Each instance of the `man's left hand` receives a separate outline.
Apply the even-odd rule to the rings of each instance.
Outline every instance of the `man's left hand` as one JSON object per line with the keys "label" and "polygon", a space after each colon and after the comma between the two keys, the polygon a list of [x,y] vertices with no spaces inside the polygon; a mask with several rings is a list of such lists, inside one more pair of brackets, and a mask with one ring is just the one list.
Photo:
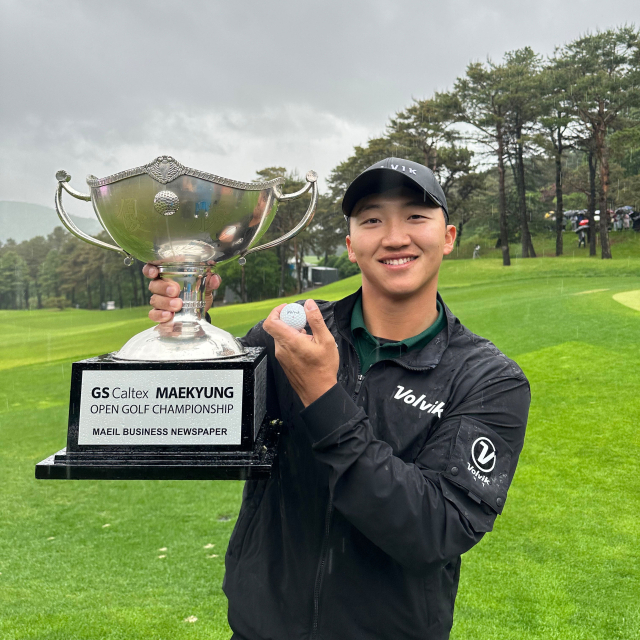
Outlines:
{"label": "man's left hand", "polygon": [[299,331],[280,320],[280,313],[286,304],[280,305],[273,310],[264,322],[263,327],[275,340],[275,354],[295,392],[297,393],[305,407],[312,403],[334,386],[337,382],[337,374],[339,366],[339,355],[334,337],[328,329],[315,302],[309,299],[305,303],[304,308],[312,335],[308,335],[304,330]]}

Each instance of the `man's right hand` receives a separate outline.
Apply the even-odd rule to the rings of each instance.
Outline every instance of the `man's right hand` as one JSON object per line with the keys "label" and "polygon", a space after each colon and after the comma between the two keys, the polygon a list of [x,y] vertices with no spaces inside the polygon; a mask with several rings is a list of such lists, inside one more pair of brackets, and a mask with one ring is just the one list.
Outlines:
{"label": "man's right hand", "polygon": [[[148,263],[143,268],[143,273],[146,277],[151,279],[149,289],[153,295],[151,297],[150,302],[153,308],[149,313],[149,317],[152,321],[162,323],[173,320],[174,313],[180,310],[182,306],[182,300],[178,297],[180,292],[178,284],[172,280],[166,279],[160,279],[158,267]],[[204,313],[206,313],[211,306],[213,301],[213,291],[219,287],[221,282],[220,276],[216,274],[208,274],[205,287],[205,304]]]}

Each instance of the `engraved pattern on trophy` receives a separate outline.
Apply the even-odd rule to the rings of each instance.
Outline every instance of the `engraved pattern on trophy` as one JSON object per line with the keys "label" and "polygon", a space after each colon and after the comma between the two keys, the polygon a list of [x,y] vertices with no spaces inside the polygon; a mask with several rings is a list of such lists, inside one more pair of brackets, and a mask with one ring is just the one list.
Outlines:
{"label": "engraved pattern on trophy", "polygon": [[134,233],[142,227],[136,209],[136,201],[132,198],[121,199],[119,207],[117,209],[116,216],[121,220],[128,232]]}
{"label": "engraved pattern on trophy", "polygon": [[146,172],[157,181],[163,184],[166,184],[172,181],[185,172],[185,167],[179,163],[175,161],[175,159],[169,156],[161,156],[145,167]]}
{"label": "engraved pattern on trophy", "polygon": [[[118,359],[133,361],[172,361],[203,360],[236,357],[244,352],[243,347],[231,334],[210,324],[203,318],[205,273],[234,258],[244,263],[246,255],[282,244],[307,227],[313,219],[318,197],[317,174],[309,170],[304,188],[292,194],[281,194],[284,177],[264,182],[244,183],[186,167],[170,156],[164,155],[147,164],[100,179],[92,175],[86,179],[92,193],[86,196],[67,185],[71,177],[63,171],[57,173],[56,210],[68,229],[83,240],[157,265],[162,278],[174,280],[179,286],[183,306],[171,322],[156,326],[133,337],[113,356]],[[91,237],[77,230],[62,208],[61,194],[63,190],[76,198],[91,201],[99,221],[114,241],[113,246]],[[274,220],[279,202],[298,198],[311,191],[311,199],[307,212],[292,230],[271,242],[259,246],[259,241]]]}
{"label": "engraved pattern on trophy", "polygon": [[[261,190],[270,188],[284,183],[284,178],[276,178],[269,181],[248,183],[230,179],[187,167],[178,162],[170,156],[160,156],[148,164],[111,175],[101,179],[89,174],[86,180],[90,188],[104,186],[134,176],[146,173],[162,184],[166,184],[182,174],[216,183],[221,185],[244,190]],[[168,165],[165,170],[159,168],[164,163]],[[173,175],[168,180],[164,177],[168,175]]]}

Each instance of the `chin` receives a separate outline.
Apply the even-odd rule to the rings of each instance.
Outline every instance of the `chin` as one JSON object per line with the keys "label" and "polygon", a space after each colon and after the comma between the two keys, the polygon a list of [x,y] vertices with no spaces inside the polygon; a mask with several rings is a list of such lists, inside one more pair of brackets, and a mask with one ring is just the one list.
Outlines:
{"label": "chin", "polygon": [[382,286],[376,287],[380,290],[383,291],[387,297],[400,300],[408,298],[419,292],[424,287],[417,286],[414,284],[390,283],[386,283]]}
{"label": "chin", "polygon": [[396,287],[387,291],[388,297],[393,298],[398,300],[402,300],[410,298],[420,291],[416,288],[408,288]]}
{"label": "chin", "polygon": [[432,279],[396,278],[383,278],[377,277],[367,278],[363,271],[363,280],[366,278],[371,288],[376,290],[388,298],[402,300],[421,293],[430,286]]}

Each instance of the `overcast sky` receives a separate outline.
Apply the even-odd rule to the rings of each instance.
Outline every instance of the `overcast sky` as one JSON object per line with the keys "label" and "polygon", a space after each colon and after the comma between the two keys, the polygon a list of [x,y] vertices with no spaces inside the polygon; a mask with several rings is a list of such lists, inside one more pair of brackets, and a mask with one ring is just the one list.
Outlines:
{"label": "overcast sky", "polygon": [[[162,154],[170,154],[187,166],[240,180],[251,180],[259,168],[276,165],[305,172],[312,167],[324,178],[354,147],[382,131],[389,116],[413,100],[450,87],[471,60],[500,59],[505,51],[528,45],[544,55],[589,30],[640,21],[639,0],[501,0],[361,0],[271,1],[235,0],[0,0],[0,199],[51,205],[55,188],[55,171],[63,167],[73,175],[71,186],[86,192],[86,174],[106,175],[143,164]],[[89,205],[77,203],[71,211],[91,216]]]}

